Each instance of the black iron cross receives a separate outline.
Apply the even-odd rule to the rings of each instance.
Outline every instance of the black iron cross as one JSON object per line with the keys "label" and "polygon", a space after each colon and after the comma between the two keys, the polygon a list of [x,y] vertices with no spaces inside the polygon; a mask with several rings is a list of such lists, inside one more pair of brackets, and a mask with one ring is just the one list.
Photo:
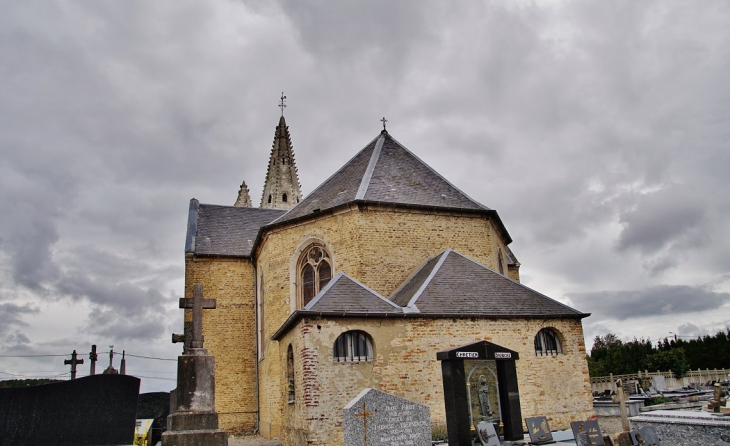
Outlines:
{"label": "black iron cross", "polygon": [[366,409],[366,404],[367,403],[363,402],[363,413],[361,414],[356,414],[356,417],[363,418],[364,426],[364,446],[367,446],[367,418],[375,415],[372,413],[368,413]]}
{"label": "black iron cross", "polygon": [[286,108],[285,99],[286,101],[286,96],[285,96],[282,91],[282,95],[280,99],[279,108],[280,108],[282,112],[282,117],[284,108]]}
{"label": "black iron cross", "polygon": [[64,360],[64,364],[67,365],[71,365],[71,380],[76,379],[76,366],[79,364],[83,364],[85,360],[81,359],[77,359],[77,353],[75,349],[72,354],[72,359],[70,360]]}
{"label": "black iron cross", "polygon": [[[216,299],[204,299],[202,285],[196,283],[193,287],[193,298],[179,298],[179,308],[193,310],[192,333],[190,344],[190,348],[203,348],[202,321],[202,309],[216,309]],[[173,335],[173,342],[177,341],[175,335]]]}
{"label": "black iron cross", "polygon": [[386,122],[388,122],[384,117],[379,121],[383,123],[383,130],[386,131]]}

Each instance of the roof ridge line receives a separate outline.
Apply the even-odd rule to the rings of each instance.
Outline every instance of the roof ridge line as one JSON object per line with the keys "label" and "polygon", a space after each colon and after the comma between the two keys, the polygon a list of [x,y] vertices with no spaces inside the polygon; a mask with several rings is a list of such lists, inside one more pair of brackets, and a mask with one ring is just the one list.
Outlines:
{"label": "roof ridge line", "polygon": [[364,199],[364,197],[370,184],[373,172],[379,158],[384,141],[385,136],[382,132],[379,137],[370,159],[364,175],[361,181],[361,183],[356,194],[355,199]]}
{"label": "roof ridge line", "polygon": [[355,283],[389,304],[395,308],[399,309],[403,308],[388,299],[361,282],[345,273],[340,273],[342,274],[351,280]]}
{"label": "roof ridge line", "polygon": [[453,251],[454,253],[475,264],[488,270],[493,273],[498,275],[506,279],[523,288],[524,288],[560,305],[579,314],[586,314],[548,296],[523,284],[512,279],[505,275],[501,274],[482,264],[462,254],[457,251]]}
{"label": "roof ridge line", "polygon": [[335,172],[322,182],[306,196],[303,196],[301,201],[295,206],[287,211],[287,212],[268,224],[273,224],[282,219],[287,215],[294,210],[304,202],[306,198],[307,198],[313,194],[325,185],[332,178],[339,173],[353,161],[359,154],[361,152],[376,140],[380,136],[378,136],[365,145],[361,150],[357,152]]}
{"label": "roof ridge line", "polygon": [[463,195],[469,200],[481,208],[488,210],[494,210],[477,201],[472,198],[456,186],[434,169],[427,163],[422,160],[414,153],[408,149],[389,134],[387,135],[397,144],[404,150],[428,168],[429,170],[440,178]]}
{"label": "roof ridge line", "polygon": [[302,310],[308,310],[315,305],[334,284],[339,281],[344,274],[343,272],[338,272],[325,286]]}
{"label": "roof ridge line", "polygon": [[423,283],[409,301],[407,305],[402,308],[411,308],[415,307],[416,302],[435,275],[441,267],[447,258],[449,253],[454,251],[450,248],[447,248],[441,255],[441,257],[433,268],[428,277],[424,281]]}

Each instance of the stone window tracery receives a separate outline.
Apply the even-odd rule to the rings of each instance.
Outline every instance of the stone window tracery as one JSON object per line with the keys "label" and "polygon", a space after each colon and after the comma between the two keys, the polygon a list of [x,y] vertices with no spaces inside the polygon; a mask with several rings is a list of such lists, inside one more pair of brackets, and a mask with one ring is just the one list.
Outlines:
{"label": "stone window tracery", "polygon": [[301,308],[304,308],[314,297],[318,293],[325,287],[332,277],[332,261],[327,251],[320,244],[314,244],[303,252],[299,262],[299,289]]}
{"label": "stone window tracery", "polygon": [[562,348],[557,331],[550,328],[542,328],[535,337],[534,345],[535,343],[535,350],[536,356],[552,356],[562,354]]}
{"label": "stone window tracery", "polygon": [[343,333],[336,339],[333,348],[333,362],[364,362],[373,360],[373,354],[372,341],[369,335],[363,331],[356,330]]}

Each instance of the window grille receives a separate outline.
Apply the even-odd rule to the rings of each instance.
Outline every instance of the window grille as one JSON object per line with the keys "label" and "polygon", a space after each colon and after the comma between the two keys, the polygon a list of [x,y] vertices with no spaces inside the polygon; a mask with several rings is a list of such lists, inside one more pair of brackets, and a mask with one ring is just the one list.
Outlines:
{"label": "window grille", "polygon": [[333,360],[336,362],[364,362],[373,360],[373,354],[372,343],[370,337],[366,332],[360,331],[349,331],[340,335],[334,343],[333,352]]}
{"label": "window grille", "polygon": [[556,331],[548,328],[544,328],[538,332],[535,338],[535,348],[536,356],[550,356],[562,354],[562,350],[559,338]]}

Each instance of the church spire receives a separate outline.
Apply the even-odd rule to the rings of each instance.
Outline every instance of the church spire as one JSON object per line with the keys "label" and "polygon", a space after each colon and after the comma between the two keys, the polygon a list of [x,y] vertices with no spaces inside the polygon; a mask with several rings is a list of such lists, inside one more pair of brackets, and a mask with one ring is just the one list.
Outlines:
{"label": "church spire", "polygon": [[276,129],[260,206],[262,208],[283,209],[288,210],[295,206],[302,198],[290,135],[283,114],[285,96],[282,94],[280,108],[282,108],[282,115]]}
{"label": "church spire", "polygon": [[236,207],[252,207],[252,203],[247,185],[244,180],[240,187],[237,199],[234,205]]}

